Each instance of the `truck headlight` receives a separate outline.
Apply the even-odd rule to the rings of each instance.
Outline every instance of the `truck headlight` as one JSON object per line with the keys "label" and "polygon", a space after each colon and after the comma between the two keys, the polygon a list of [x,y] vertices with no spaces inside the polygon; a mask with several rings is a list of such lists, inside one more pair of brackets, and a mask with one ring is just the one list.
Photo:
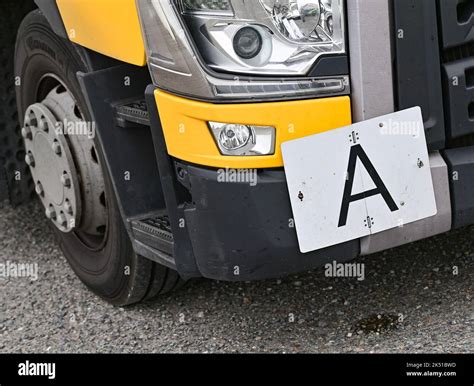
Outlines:
{"label": "truck headlight", "polygon": [[[245,74],[274,75],[306,75],[319,57],[325,54],[341,54],[345,52],[343,24],[343,0],[241,0],[223,1],[203,0],[177,0],[181,15],[198,49],[207,65],[216,71]],[[202,4],[206,4],[206,12],[189,12],[189,2]],[[236,40],[249,44],[252,51],[247,54],[244,46],[237,44]]]}
{"label": "truck headlight", "polygon": [[344,0],[136,0],[140,15],[150,68],[154,83],[164,89],[201,99],[272,99],[324,94],[343,95],[349,92],[348,74],[319,78],[307,77],[320,56],[345,54],[344,27]]}

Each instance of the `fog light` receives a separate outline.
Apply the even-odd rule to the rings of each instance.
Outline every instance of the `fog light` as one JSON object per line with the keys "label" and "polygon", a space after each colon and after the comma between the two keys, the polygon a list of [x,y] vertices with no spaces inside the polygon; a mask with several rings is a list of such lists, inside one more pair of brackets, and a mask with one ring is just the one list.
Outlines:
{"label": "fog light", "polygon": [[255,28],[249,27],[243,27],[236,33],[233,42],[234,49],[238,56],[244,59],[251,59],[257,56],[261,52],[263,44],[263,40],[261,35]]}
{"label": "fog light", "polygon": [[254,136],[249,126],[239,125],[229,124],[231,125],[226,125],[221,129],[221,133],[219,137],[219,144],[227,150],[232,151],[239,149],[247,145],[250,141],[254,141]]}
{"label": "fog light", "polygon": [[209,126],[215,139],[220,151],[222,155],[241,156],[249,156],[270,155],[275,153],[275,127],[235,124],[209,122]]}

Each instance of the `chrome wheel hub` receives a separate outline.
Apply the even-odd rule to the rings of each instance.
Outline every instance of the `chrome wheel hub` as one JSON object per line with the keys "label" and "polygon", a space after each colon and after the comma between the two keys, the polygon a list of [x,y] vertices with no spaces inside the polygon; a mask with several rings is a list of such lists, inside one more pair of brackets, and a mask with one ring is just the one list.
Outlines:
{"label": "chrome wheel hub", "polygon": [[35,185],[35,189],[45,209],[45,214],[61,232],[68,233],[74,231],[81,231],[90,235],[99,236],[104,234],[107,223],[104,182],[102,173],[94,146],[92,131],[88,130],[88,125],[83,119],[72,96],[63,86],[59,85],[53,89],[41,103],[36,103],[28,107],[25,116],[25,122],[22,133],[25,143],[26,154],[25,159],[30,168]]}

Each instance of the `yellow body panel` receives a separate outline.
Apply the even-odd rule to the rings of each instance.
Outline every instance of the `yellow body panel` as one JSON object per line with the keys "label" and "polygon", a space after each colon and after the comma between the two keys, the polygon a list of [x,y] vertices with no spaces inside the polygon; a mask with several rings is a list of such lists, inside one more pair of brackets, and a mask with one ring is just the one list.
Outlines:
{"label": "yellow body panel", "polygon": [[57,0],[57,4],[70,40],[80,45],[103,54],[131,64],[142,66],[146,65],[146,54],[135,0]]}
{"label": "yellow body panel", "polygon": [[[241,104],[214,104],[185,99],[177,96],[171,95],[160,90],[155,90],[155,96],[162,124],[168,152],[171,156],[195,164],[223,168],[266,168],[283,167],[283,161],[281,151],[281,144],[287,141],[349,125],[352,123],[350,98],[348,96],[296,101]],[[276,128],[276,150],[274,155],[266,156],[251,156],[237,157],[221,155],[208,126],[209,121],[225,123],[234,123],[251,125],[272,126]]]}

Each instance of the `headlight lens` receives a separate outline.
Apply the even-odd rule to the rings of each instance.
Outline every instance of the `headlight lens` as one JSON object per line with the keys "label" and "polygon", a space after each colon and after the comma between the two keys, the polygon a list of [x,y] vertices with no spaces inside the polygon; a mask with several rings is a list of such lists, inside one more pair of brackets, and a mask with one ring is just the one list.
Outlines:
{"label": "headlight lens", "polygon": [[261,51],[263,43],[262,37],[258,30],[254,28],[250,27],[243,27],[236,33],[234,37],[233,46],[235,51],[241,58],[246,59],[251,59],[257,56]]}
{"label": "headlight lens", "polygon": [[[281,33],[291,40],[298,42],[331,42],[334,34],[333,23],[333,7],[337,7],[337,13],[340,17],[342,12],[341,3],[335,0],[259,0],[264,4],[265,8],[276,24]],[[338,20],[338,28],[342,28],[342,21]]]}
{"label": "headlight lens", "polygon": [[[183,18],[201,54],[209,67],[217,71],[247,74],[296,75],[304,76],[308,73],[317,59],[323,54],[341,54],[345,52],[344,37],[343,0],[234,0],[226,2],[226,6],[211,0],[178,0]],[[189,12],[189,1],[205,4],[206,14]],[[250,44],[248,53],[236,42],[237,38]],[[220,8],[227,10],[224,14]]]}
{"label": "headlight lens", "polygon": [[267,11],[272,17],[281,32],[291,40],[299,42],[307,42],[313,39],[317,40],[320,38],[317,31],[318,26],[320,26],[321,16],[321,6],[318,0],[312,2],[308,1],[288,0],[284,1],[274,0],[261,0]]}

